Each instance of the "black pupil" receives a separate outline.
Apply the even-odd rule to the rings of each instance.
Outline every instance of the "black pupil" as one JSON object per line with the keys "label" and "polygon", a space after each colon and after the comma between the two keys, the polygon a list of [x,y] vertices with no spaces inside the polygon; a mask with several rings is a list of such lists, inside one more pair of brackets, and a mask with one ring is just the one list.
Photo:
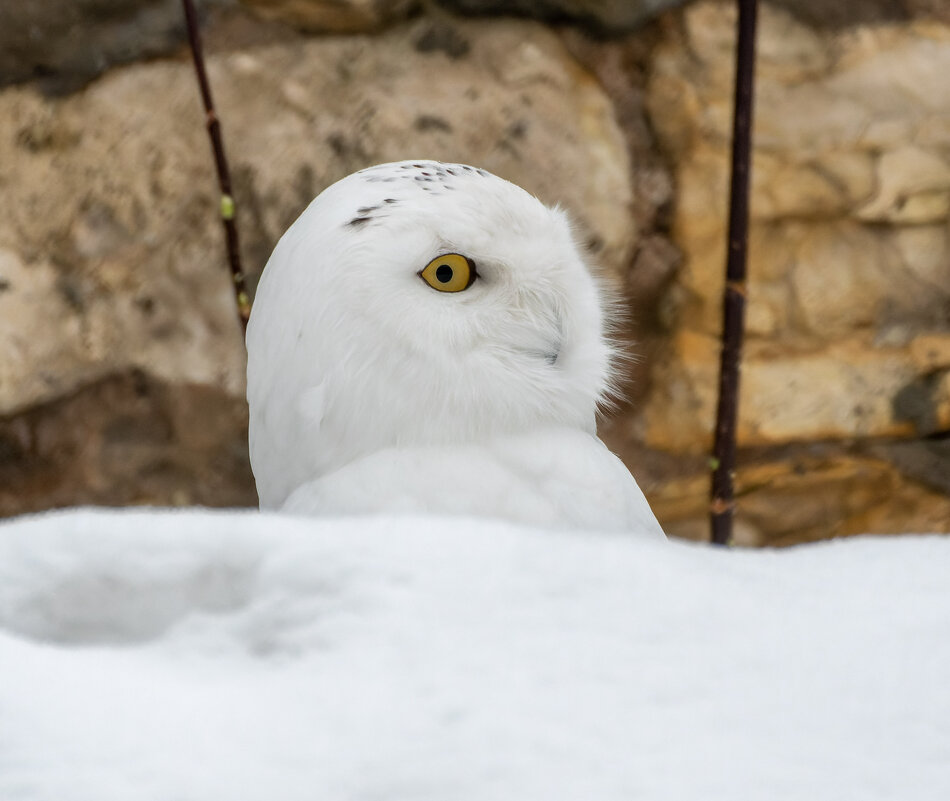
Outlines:
{"label": "black pupil", "polygon": [[453,277],[453,270],[448,264],[441,264],[436,270],[436,277],[438,281],[444,284],[450,282]]}

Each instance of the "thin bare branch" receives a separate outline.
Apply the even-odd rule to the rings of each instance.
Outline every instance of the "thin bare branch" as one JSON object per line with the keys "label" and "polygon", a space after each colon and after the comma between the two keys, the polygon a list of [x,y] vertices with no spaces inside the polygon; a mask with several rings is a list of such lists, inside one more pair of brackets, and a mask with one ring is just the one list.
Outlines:
{"label": "thin bare branch", "polygon": [[713,470],[710,507],[711,541],[717,544],[731,543],[734,506],[734,482],[740,365],[743,340],[746,288],[746,264],[749,206],[749,183],[754,84],[755,40],[757,0],[737,0],[739,5],[732,152],[732,162],[726,279],[723,297],[723,325],[719,393],[713,454],[711,464]]}
{"label": "thin bare branch", "polygon": [[193,0],[182,0],[192,55],[206,117],[206,126],[211,143],[221,193],[219,210],[224,228],[228,259],[235,293],[238,315],[243,329],[245,331],[250,312],[250,302],[240,258],[238,234],[235,217],[235,203],[232,191],[230,173],[224,149],[220,123],[215,112],[210,86],[205,67],[197,15]]}

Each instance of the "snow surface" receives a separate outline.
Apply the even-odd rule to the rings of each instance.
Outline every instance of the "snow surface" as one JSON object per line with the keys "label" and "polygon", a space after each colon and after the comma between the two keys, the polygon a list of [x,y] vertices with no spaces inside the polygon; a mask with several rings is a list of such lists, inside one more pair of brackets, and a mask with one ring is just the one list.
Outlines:
{"label": "snow surface", "polygon": [[0,525],[0,798],[4,801],[373,801],[540,801],[901,799],[950,799],[950,538],[854,539],[782,551],[732,551],[604,534],[551,532],[486,521],[428,518],[307,519],[254,513],[81,510],[22,519]]}

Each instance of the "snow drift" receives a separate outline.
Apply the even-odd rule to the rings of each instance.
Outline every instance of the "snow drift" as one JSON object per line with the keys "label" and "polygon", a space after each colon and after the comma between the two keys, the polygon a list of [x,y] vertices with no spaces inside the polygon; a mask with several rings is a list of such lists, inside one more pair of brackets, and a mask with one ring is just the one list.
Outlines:
{"label": "snow drift", "polygon": [[849,539],[784,551],[743,552],[598,534],[557,533],[483,521],[409,518],[309,519],[251,513],[79,510],[0,524],[0,798],[4,801],[297,801],[332,800],[441,801],[807,799],[947,799],[950,791],[950,538]]}

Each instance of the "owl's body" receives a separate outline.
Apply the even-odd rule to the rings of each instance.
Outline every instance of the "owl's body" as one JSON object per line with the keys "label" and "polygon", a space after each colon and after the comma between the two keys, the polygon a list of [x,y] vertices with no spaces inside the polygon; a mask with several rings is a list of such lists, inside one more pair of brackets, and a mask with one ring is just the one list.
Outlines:
{"label": "owl's body", "polygon": [[533,430],[522,435],[507,435],[481,443],[444,446],[392,447],[373,453],[299,487],[284,504],[285,511],[304,514],[421,513],[494,517],[549,528],[584,528],[594,530],[650,531],[658,527],[649,507],[624,465],[594,435],[564,427]]}
{"label": "owl's body", "polygon": [[280,240],[262,276],[247,333],[251,460],[262,506],[311,514],[407,512],[493,516],[536,525],[662,533],[627,468],[595,437],[596,408],[609,388],[612,351],[605,336],[604,301],[573,240],[566,217],[512,184],[472,167],[420,161],[381,165],[348,176],[320,194]]}

